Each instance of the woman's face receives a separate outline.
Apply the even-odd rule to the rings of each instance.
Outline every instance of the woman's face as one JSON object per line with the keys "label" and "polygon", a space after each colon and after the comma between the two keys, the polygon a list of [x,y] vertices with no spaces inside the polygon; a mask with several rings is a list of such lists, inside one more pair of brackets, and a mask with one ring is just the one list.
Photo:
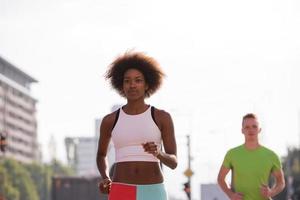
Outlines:
{"label": "woman's face", "polygon": [[129,69],[124,73],[123,84],[123,91],[127,99],[135,100],[140,98],[144,98],[145,96],[145,92],[148,88],[147,84],[146,84],[144,76],[139,70],[135,69]]}

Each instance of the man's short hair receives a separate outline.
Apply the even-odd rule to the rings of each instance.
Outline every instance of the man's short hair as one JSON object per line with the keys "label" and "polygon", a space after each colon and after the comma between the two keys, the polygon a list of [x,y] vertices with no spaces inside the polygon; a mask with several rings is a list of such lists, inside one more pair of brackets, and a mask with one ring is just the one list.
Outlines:
{"label": "man's short hair", "polygon": [[242,124],[242,126],[245,120],[250,118],[258,120],[256,119],[258,119],[256,115],[253,113],[249,113],[243,116]]}

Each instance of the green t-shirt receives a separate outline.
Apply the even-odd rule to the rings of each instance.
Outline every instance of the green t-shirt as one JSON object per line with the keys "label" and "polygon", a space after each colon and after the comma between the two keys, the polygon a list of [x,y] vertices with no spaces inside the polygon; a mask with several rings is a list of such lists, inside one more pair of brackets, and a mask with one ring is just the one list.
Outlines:
{"label": "green t-shirt", "polygon": [[226,155],[223,162],[223,166],[227,168],[232,170],[232,186],[234,191],[243,194],[244,200],[265,200],[260,193],[260,188],[262,184],[268,185],[270,174],[274,171],[282,169],[281,163],[277,155],[271,150],[267,148],[262,146],[254,150],[247,150],[243,144],[239,146],[229,150]]}

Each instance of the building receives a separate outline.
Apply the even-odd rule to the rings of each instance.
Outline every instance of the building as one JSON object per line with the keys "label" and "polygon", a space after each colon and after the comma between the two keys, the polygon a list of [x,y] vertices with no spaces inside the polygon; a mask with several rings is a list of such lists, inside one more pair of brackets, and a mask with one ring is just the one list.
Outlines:
{"label": "building", "polygon": [[[65,138],[65,144],[66,148],[68,165],[73,168],[78,176],[99,176],[99,174],[96,163],[96,158],[98,143],[99,135],[95,134],[95,137],[71,137]],[[99,131],[99,127],[101,122],[101,119],[96,119],[95,122],[95,132]]]}
{"label": "building", "polygon": [[[95,137],[71,137],[65,138],[65,141],[67,156],[68,165],[73,168],[78,176],[98,176],[99,174],[97,167],[96,160],[97,151],[98,147],[99,133],[99,128],[101,123],[101,119],[95,119]],[[112,143],[110,143],[108,151],[108,157],[110,168],[114,162],[115,157],[114,153],[114,149]]]}
{"label": "building", "polygon": [[67,159],[69,166],[73,168],[78,176],[95,176],[99,175],[99,173],[97,169],[96,161],[97,143],[97,139],[94,137],[67,137],[66,139],[65,137],[65,142],[67,154]]}
{"label": "building", "polygon": [[52,200],[104,200],[108,200],[107,195],[100,193],[98,188],[98,184],[101,180],[101,178],[99,177],[66,177],[54,176],[56,177],[52,177]]}
{"label": "building", "polygon": [[36,108],[36,104],[37,100],[30,94],[30,85],[37,82],[34,78],[17,68],[1,57],[0,58],[0,133],[6,137],[7,145],[5,156],[13,158],[22,162],[27,163],[40,160],[40,152],[37,140],[37,131]]}
{"label": "building", "polygon": [[219,184],[201,184],[201,200],[228,200],[228,198],[218,185]]}
{"label": "building", "polygon": [[[100,126],[102,119],[100,118],[95,120],[95,133],[94,137],[71,137],[65,138],[65,144],[66,148],[68,165],[73,168],[78,176],[95,176],[99,175],[96,162],[96,158],[97,154],[98,144],[100,133]],[[112,167],[115,161],[115,151],[112,142],[109,145],[107,154],[109,166],[110,169]],[[115,105],[112,107],[112,111],[117,110],[121,105]]]}

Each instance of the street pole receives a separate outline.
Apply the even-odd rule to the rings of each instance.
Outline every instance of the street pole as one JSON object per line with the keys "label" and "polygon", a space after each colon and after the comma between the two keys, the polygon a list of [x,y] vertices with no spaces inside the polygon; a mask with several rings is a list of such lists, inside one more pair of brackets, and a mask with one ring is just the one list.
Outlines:
{"label": "street pole", "polygon": [[292,153],[290,149],[288,147],[287,163],[287,187],[286,185],[287,191],[286,198],[287,200],[291,200],[292,199],[293,191],[294,193],[293,188],[293,176],[291,174],[291,161],[292,161],[291,159]]}
{"label": "street pole", "polygon": [[190,137],[191,136],[187,135],[187,144],[188,156],[187,154],[188,158],[188,168],[184,171],[184,175],[188,178],[188,181],[183,184],[184,186],[184,190],[188,198],[188,200],[191,200],[192,199],[191,194],[191,177],[194,173],[191,169],[191,159],[192,161],[191,157],[190,142]]}
{"label": "street pole", "polygon": [[298,146],[299,151],[300,149],[300,109],[298,112],[298,131],[299,137]]}
{"label": "street pole", "polygon": [[[191,159],[190,144],[190,135],[187,135],[187,140],[188,154],[188,169],[191,169]],[[192,195],[191,193],[192,189],[191,184],[191,176],[188,177],[188,181],[190,188],[190,195],[188,199],[190,200],[192,199]]]}

